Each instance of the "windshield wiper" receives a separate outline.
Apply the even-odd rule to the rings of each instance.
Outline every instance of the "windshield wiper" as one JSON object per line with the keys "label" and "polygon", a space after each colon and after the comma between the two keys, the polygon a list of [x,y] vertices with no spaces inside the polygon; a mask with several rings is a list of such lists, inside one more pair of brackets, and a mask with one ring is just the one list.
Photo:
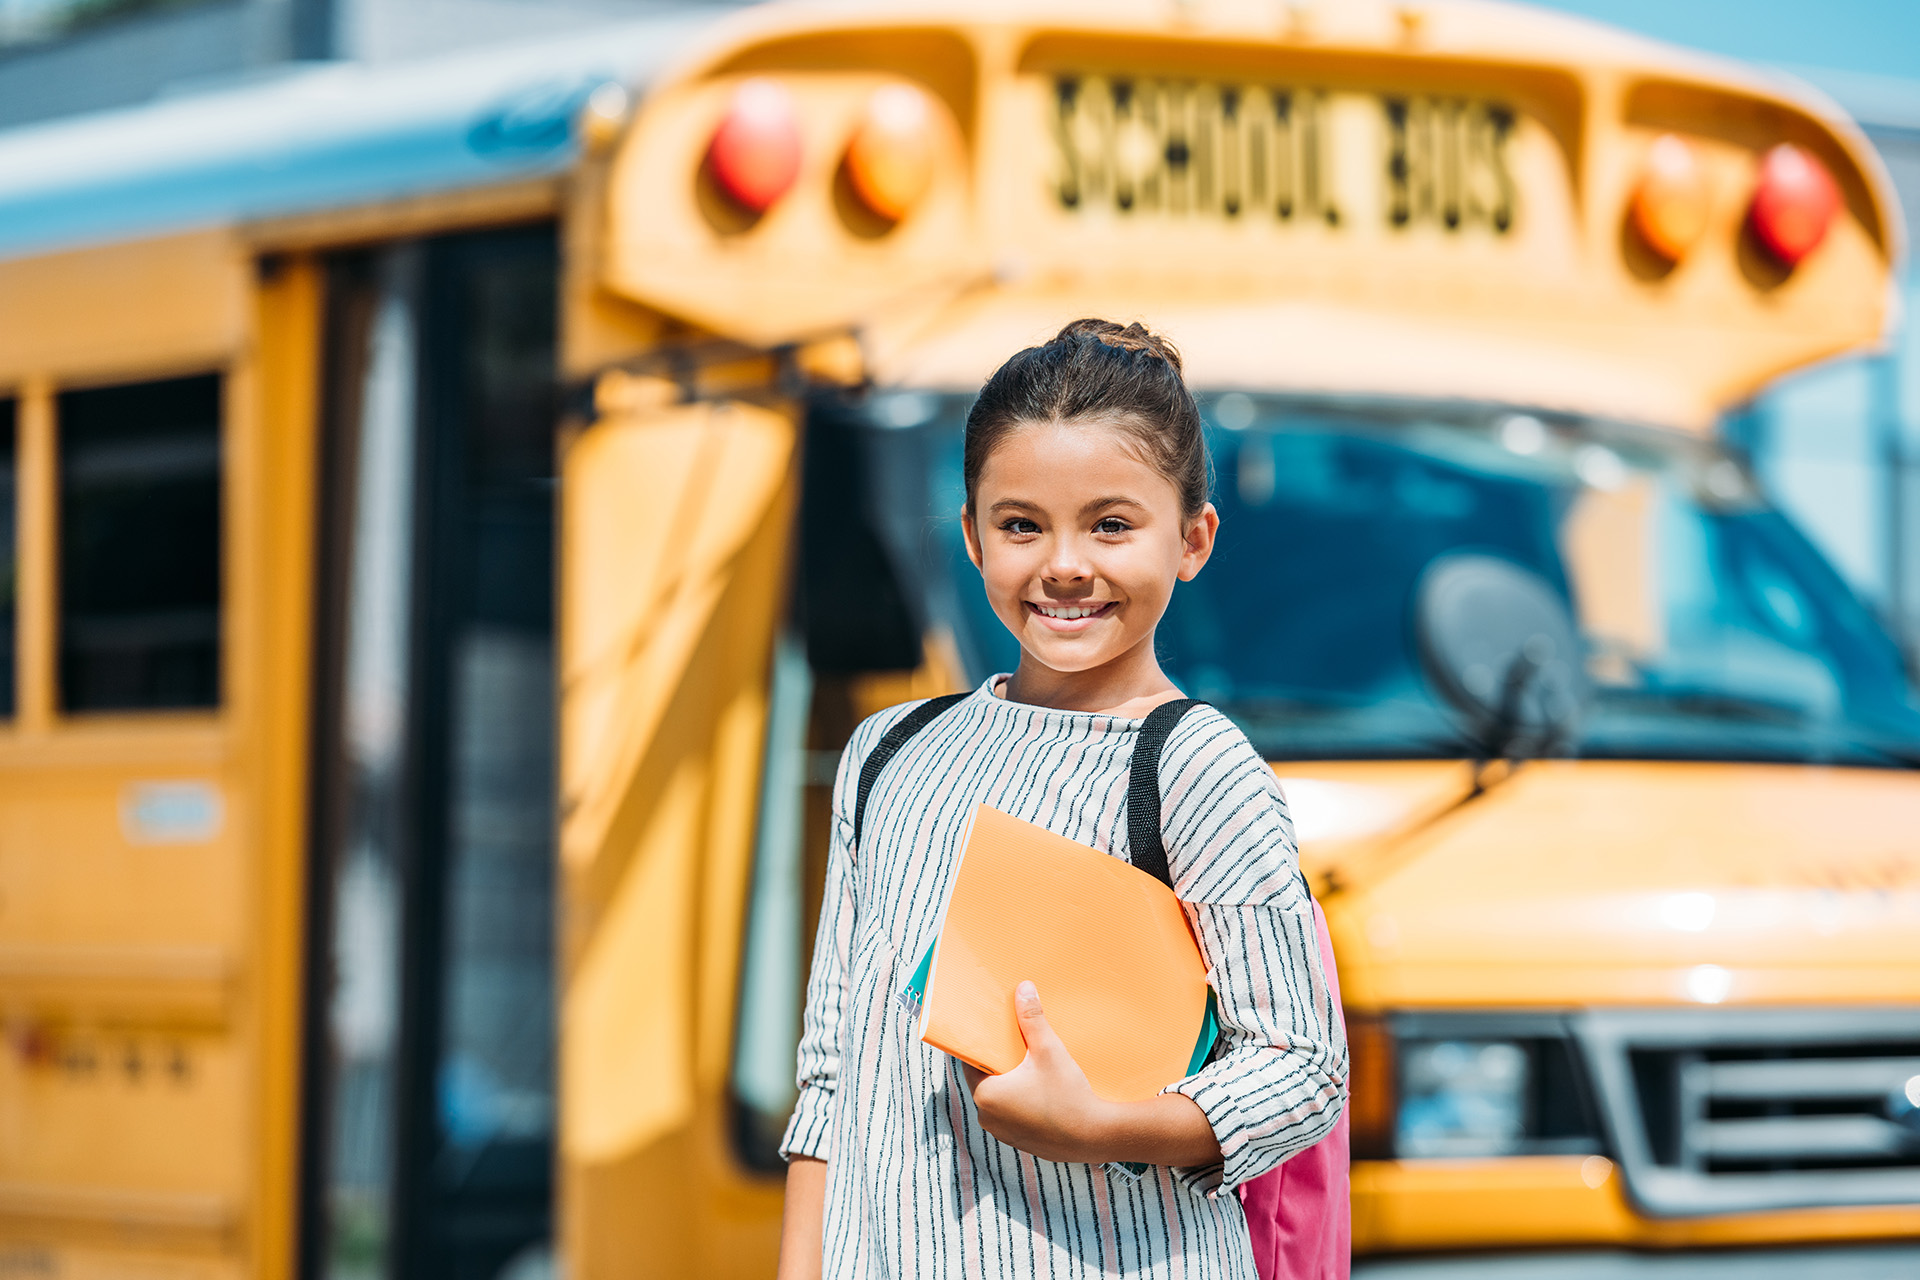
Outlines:
{"label": "windshield wiper", "polygon": [[1714,720],[1774,724],[1801,729],[1814,721],[1808,713],[1789,704],[1749,695],[1696,689],[1664,691],[1642,689],[1630,690],[1604,688],[1595,695],[1599,704],[1672,712]]}
{"label": "windshield wiper", "polygon": [[[1783,748],[1796,747],[1801,749],[1782,752],[1796,763],[1809,756],[1824,763],[1854,755],[1867,755],[1904,768],[1920,768],[1920,744],[1889,743],[1875,738],[1848,734],[1841,728],[1785,704],[1758,697],[1714,691],[1677,691],[1670,694],[1647,691],[1606,690],[1598,701],[1617,713],[1646,715],[1649,719],[1686,719],[1771,728],[1790,734],[1798,741],[1780,744]],[[1617,746],[1605,750],[1611,757],[1624,754]],[[1689,758],[1720,759],[1716,753]]]}

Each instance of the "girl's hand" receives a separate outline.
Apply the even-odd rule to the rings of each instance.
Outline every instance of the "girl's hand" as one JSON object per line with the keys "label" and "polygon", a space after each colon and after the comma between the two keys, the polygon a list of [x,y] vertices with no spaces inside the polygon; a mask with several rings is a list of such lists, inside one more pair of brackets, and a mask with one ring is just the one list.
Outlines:
{"label": "girl's hand", "polygon": [[1099,1163],[1106,1160],[1106,1129],[1112,1121],[1112,1105],[1095,1095],[1085,1074],[1048,1023],[1034,983],[1022,981],[1015,992],[1015,1010],[1028,1052],[1017,1068],[1000,1075],[990,1075],[962,1063],[982,1126],[997,1139],[1039,1158],[1057,1162]]}
{"label": "girl's hand", "polygon": [[1000,1141],[1044,1160],[1075,1163],[1136,1162],[1173,1166],[1204,1166],[1222,1160],[1220,1145],[1204,1112],[1187,1096],[1172,1092],[1139,1102],[1113,1103],[1096,1096],[1084,1073],[1047,1021],[1035,985],[1022,981],[1015,992],[1015,1010],[1028,1052],[1018,1067],[997,1077],[962,1064],[982,1127]]}

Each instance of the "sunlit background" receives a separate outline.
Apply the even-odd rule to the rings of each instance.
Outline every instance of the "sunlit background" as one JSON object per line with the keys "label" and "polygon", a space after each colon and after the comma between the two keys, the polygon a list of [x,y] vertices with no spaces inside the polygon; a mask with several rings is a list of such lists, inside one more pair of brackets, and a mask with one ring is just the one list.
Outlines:
{"label": "sunlit background", "polygon": [[[469,1249],[499,1280],[534,1280],[553,1275],[552,739],[551,432],[553,231],[489,232],[341,256],[331,264],[335,333],[362,361],[352,416],[359,454],[330,460],[359,481],[336,534],[357,548],[334,588],[355,602],[353,631],[343,639],[335,736],[317,745],[337,970],[324,1029],[333,1047],[332,1108],[310,1174],[327,1184],[329,1225],[309,1264],[338,1280],[387,1274],[401,1026],[402,870],[396,863],[409,741],[395,709],[413,697],[409,626],[432,627],[448,658],[438,839],[444,841],[445,960],[432,974],[440,1051],[424,1089],[433,1099],[433,1204],[413,1207],[444,1236],[420,1246]],[[549,40],[645,53],[634,19],[698,6],[607,0],[0,0],[0,129],[43,125],[165,101],[188,129],[217,90],[472,50],[520,58]],[[1728,414],[1721,427],[1767,494],[1825,552],[1852,592],[1781,579],[1779,629],[1864,606],[1920,662],[1920,325],[1907,324],[1888,348],[1803,372]],[[1465,506],[1489,511],[1517,490],[1544,503],[1571,492],[1652,491],[1679,462],[1622,434],[1607,450],[1565,439],[1531,416],[1421,423],[1430,436],[1391,457],[1364,439],[1372,423],[1292,416],[1286,436],[1268,430],[1283,412],[1268,400],[1232,392],[1205,405],[1223,458],[1222,508],[1249,530],[1278,510],[1306,510],[1316,466],[1352,477],[1432,468],[1433,484],[1398,536],[1456,544],[1442,472],[1464,458],[1484,474]],[[1920,209],[1920,4],[1910,0],[1559,0],[1554,6],[1812,83],[1858,121],[1886,161],[1913,232]],[[1431,1040],[1406,1059],[1402,1154],[1426,1157],[1522,1150],[1513,1081],[1561,1067],[1522,1048],[1545,1039]],[[792,959],[800,954],[797,851],[790,881],[756,881],[751,907],[762,944],[748,957],[736,1078],[747,1163],[777,1169],[772,1149],[791,1103]],[[416,555],[409,494],[416,393],[466,413],[459,478],[431,563]],[[764,842],[799,843],[798,795],[825,753],[804,750],[812,675],[790,640],[776,653],[769,741],[791,740],[790,777],[768,769]],[[1421,744],[1440,731],[1431,704],[1406,714],[1382,701],[1348,724],[1276,724],[1262,743],[1275,755],[1338,756],[1343,740]],[[213,483],[218,382],[211,376],[151,384],[142,413],[178,416],[179,487]],[[596,81],[561,80],[501,112],[484,165],[570,145],[567,123]],[[1333,840],[1400,817],[1374,793],[1306,777],[1287,782],[1303,809],[1303,836]],[[1230,703],[1239,674],[1197,625],[1168,642],[1199,693]],[[214,704],[214,608],[178,624],[205,632],[205,654],[173,670],[174,707]],[[497,580],[428,618],[408,615],[414,572]],[[971,667],[1003,668],[1011,659],[991,618],[961,612],[953,636]],[[66,445],[84,454],[89,411],[116,412],[98,390],[63,393]],[[962,403],[917,396],[898,405],[898,427],[957,423]],[[1716,900],[1682,893],[1661,906],[1674,931],[1705,929]],[[1688,974],[1688,999],[1714,1005],[1727,995],[1728,970],[1702,963]],[[1676,502],[1664,526],[1681,545],[1707,545],[1703,511]],[[1383,558],[1362,567],[1329,558],[1319,568],[1375,582],[1426,563]],[[130,184],[125,205],[86,210],[107,231],[153,196]],[[1729,500],[1747,480],[1705,469],[1686,483]],[[1186,618],[1260,607],[1194,591]],[[1596,718],[1590,748],[1604,756],[1606,733],[1633,744],[1636,725]],[[166,194],[225,212],[274,212],[219,205],[215,175],[204,191]],[[1897,286],[1909,316],[1920,310],[1920,276],[1909,267]],[[48,241],[51,228],[0,226],[0,243]],[[1245,648],[1236,654],[1299,670],[1310,658]],[[1309,533],[1336,547],[1354,540],[1331,519]],[[1813,662],[1762,673],[1777,684]],[[101,684],[102,707],[132,705]],[[954,459],[940,457],[933,473],[951,482]]]}
{"label": "sunlit background", "polygon": [[[384,62],[479,46],[515,47],[531,40],[612,27],[634,17],[688,6],[632,0],[185,0],[0,0],[0,127],[119,107],[271,77],[301,75],[328,61]],[[1750,450],[1775,499],[1809,531],[1857,590],[1881,608],[1910,646],[1920,645],[1920,327],[1909,325],[1887,354],[1849,360],[1796,377],[1727,422],[1726,432]],[[1764,65],[1815,84],[1854,116],[1881,150],[1911,221],[1920,207],[1920,6],[1896,0],[1550,0],[1548,6],[1625,26],[1657,38]],[[1911,269],[1905,289],[1910,313],[1920,299]]]}

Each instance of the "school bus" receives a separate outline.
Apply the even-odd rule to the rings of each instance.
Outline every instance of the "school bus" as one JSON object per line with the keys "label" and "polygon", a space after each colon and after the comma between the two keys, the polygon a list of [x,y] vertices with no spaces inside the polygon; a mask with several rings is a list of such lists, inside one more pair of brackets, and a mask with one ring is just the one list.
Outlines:
{"label": "school bus", "polygon": [[970,685],[1013,662],[957,546],[958,434],[970,390],[1006,355],[1084,313],[1145,320],[1180,343],[1209,424],[1224,523],[1214,564],[1177,596],[1160,641],[1176,680],[1234,715],[1282,776],[1335,938],[1354,1047],[1354,1245],[1366,1252],[1598,1245],[1657,1249],[1900,1238],[1920,1229],[1920,704],[1895,642],[1757,486],[1715,423],[1784,374],[1882,341],[1904,225],[1873,151],[1829,103],[1746,69],[1527,9],[1444,3],[934,2],[677,11],[574,39],[374,68],[335,66],[0,136],[0,425],[8,611],[0,700],[0,1273],[25,1276],[504,1276],[769,1275],[803,973],[824,862],[828,785],[852,724],[893,701]]}

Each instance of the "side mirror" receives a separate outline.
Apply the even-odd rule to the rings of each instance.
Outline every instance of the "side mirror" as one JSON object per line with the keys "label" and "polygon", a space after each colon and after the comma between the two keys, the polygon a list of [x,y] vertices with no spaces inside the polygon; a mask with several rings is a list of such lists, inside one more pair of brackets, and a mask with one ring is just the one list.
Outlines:
{"label": "side mirror", "polygon": [[1462,718],[1465,730],[1487,759],[1541,753],[1572,740],[1587,696],[1576,627],[1560,595],[1539,575],[1509,561],[1485,554],[1461,553],[1439,557],[1426,568],[1416,588],[1415,630],[1422,663],[1434,687]]}

